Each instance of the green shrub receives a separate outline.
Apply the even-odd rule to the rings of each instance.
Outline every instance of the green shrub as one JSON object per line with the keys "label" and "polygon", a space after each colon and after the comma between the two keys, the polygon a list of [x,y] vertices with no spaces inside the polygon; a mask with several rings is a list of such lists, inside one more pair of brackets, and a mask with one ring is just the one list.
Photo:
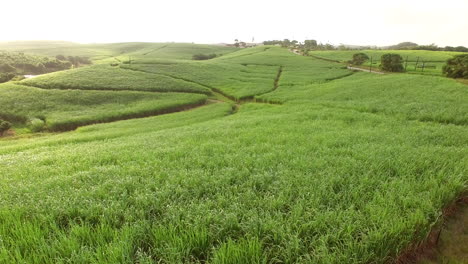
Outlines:
{"label": "green shrub", "polygon": [[192,56],[192,59],[195,60],[206,60],[211,59],[217,57],[217,55],[215,54],[207,54],[209,55],[201,54],[196,54]]}
{"label": "green shrub", "polygon": [[461,78],[468,79],[468,54],[464,54],[462,55],[458,55],[452,58],[447,60],[447,64],[445,65],[444,66],[442,70],[444,74],[448,77],[455,78]]}
{"label": "green shrub", "polygon": [[0,72],[9,73],[14,73],[16,72],[16,68],[15,68],[9,64],[0,64]]}
{"label": "green shrub", "polygon": [[357,53],[353,55],[353,59],[352,59],[351,63],[357,65],[362,65],[365,61],[369,59],[369,57],[364,53]]}
{"label": "green shrub", "polygon": [[44,121],[38,118],[32,118],[29,122],[29,126],[28,124],[29,129],[33,132],[39,132],[45,130],[46,126]]}
{"label": "green shrub", "polygon": [[393,72],[403,72],[404,70],[403,63],[403,59],[399,54],[389,53],[388,53],[381,56],[381,64],[380,66],[382,70]]}
{"label": "green shrub", "polygon": [[0,136],[5,135],[3,134],[11,128],[11,123],[7,121],[0,120]]}
{"label": "green shrub", "polygon": [[9,81],[13,79],[14,77],[15,79],[15,74],[13,73],[0,73],[0,83],[8,82]]}

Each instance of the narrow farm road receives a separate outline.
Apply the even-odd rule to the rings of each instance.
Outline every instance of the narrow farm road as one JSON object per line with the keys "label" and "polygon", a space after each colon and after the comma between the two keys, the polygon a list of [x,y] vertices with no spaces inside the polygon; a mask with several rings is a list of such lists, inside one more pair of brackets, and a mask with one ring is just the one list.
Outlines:
{"label": "narrow farm road", "polygon": [[369,69],[355,67],[349,66],[347,66],[348,69],[353,70],[361,71],[366,72],[378,74],[384,74],[386,73],[375,71],[373,71]]}
{"label": "narrow farm road", "polygon": [[[374,71],[373,71],[369,69],[364,68],[354,67],[348,65],[347,68],[348,69],[357,71],[361,71],[366,72],[378,74],[385,74],[384,72]],[[328,61],[339,63],[341,62],[337,61],[336,61],[319,57],[316,56],[312,56],[312,57],[323,60]],[[304,56],[306,55],[301,54],[298,50],[292,49],[290,49],[291,52],[297,55]]]}

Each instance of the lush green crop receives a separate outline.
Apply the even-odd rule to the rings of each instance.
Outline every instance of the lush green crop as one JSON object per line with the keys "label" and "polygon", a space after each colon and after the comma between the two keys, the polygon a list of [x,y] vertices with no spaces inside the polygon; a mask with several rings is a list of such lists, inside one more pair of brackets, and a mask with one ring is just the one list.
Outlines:
{"label": "lush green crop", "polygon": [[119,60],[126,61],[124,60],[133,59],[149,61],[156,59],[183,59],[190,60],[194,54],[203,53],[212,54],[210,53],[225,54],[238,50],[236,48],[220,46],[221,45],[201,45],[185,43],[140,43],[136,42],[132,43],[93,44],[81,44],[68,42],[52,41],[20,41],[16,42],[0,42],[0,50],[13,51],[52,57],[57,55],[90,57],[96,62],[112,62],[116,56]]}
{"label": "lush green crop", "polygon": [[98,64],[90,67],[86,67],[73,70],[58,72],[37,77],[22,81],[21,84],[25,85],[51,89],[73,89],[96,90],[127,90],[146,91],[169,92],[185,92],[211,94],[211,90],[198,84],[167,76],[158,74],[152,74],[143,72],[127,70],[121,68]]}
{"label": "lush green crop", "polygon": [[[335,60],[343,62],[347,62],[351,60],[354,53],[362,52],[372,58],[373,63],[373,67],[377,68],[380,63],[381,56],[386,53],[393,53],[401,55],[404,61],[408,61],[403,65],[408,73],[414,73],[432,75],[442,75],[442,68],[447,59],[451,58],[456,55],[466,54],[462,52],[436,51],[416,50],[365,50],[361,51],[351,50],[349,51],[311,51],[309,54],[317,57]],[[370,68],[370,59],[362,65]]]}
{"label": "lush green crop", "polygon": [[151,63],[156,62],[162,59],[191,60],[193,55],[200,54],[215,54],[219,56],[230,53],[239,49],[236,48],[217,45],[200,45],[177,43],[166,43],[155,47],[149,47],[118,57],[122,60],[127,60],[129,55],[133,62],[138,63]]}
{"label": "lush green crop", "polygon": [[122,67],[126,69],[131,69],[146,72],[157,73],[162,75],[181,79],[208,87],[212,89],[223,93],[236,99],[240,99],[272,91],[274,88],[274,82],[279,70],[280,66],[246,65],[221,63],[203,62],[196,62],[182,63],[156,64],[141,64],[123,65]]}
{"label": "lush green crop", "polygon": [[370,57],[372,56],[374,60],[380,60],[381,55],[388,53],[393,53],[400,54],[405,61],[408,56],[408,61],[413,62],[417,61],[419,57],[420,62],[424,61],[429,62],[444,62],[448,59],[456,55],[465,54],[462,52],[436,51],[416,50],[358,50],[360,51],[352,50],[347,51],[310,51],[310,54],[313,55],[319,56],[324,58],[337,60],[345,62],[351,60],[353,55],[358,52],[362,52],[366,54]]}
{"label": "lush green crop", "polygon": [[180,110],[189,106],[199,105],[204,103],[206,99],[205,95],[173,93],[149,93],[125,91],[119,92],[95,91],[67,90],[47,90],[10,84],[2,84],[0,88],[0,118],[19,124],[25,124],[33,131],[49,130],[51,131],[70,130],[83,125],[152,115]]}
{"label": "lush green crop", "polygon": [[[441,210],[468,187],[468,170],[467,91],[465,85],[446,78],[400,74],[380,76],[367,73],[352,73],[339,64],[293,54],[283,48],[261,47],[238,51],[206,62],[188,62],[172,61],[173,64],[130,64],[134,71],[127,69],[92,67],[73,84],[102,85],[107,81],[119,88],[116,75],[101,75],[102,71],[130,73],[122,82],[131,88],[146,87],[144,79],[160,76],[213,86],[233,95],[248,94],[241,85],[229,86],[228,78],[238,78],[248,84],[272,83],[280,66],[282,72],[275,89],[263,94],[260,89],[254,94],[268,101],[281,101],[282,105],[245,103],[233,109],[230,104],[217,102],[189,111],[154,117],[87,126],[68,133],[15,140],[0,140],[0,262],[13,263],[380,263],[392,261],[411,244],[423,240],[439,218]],[[56,78],[53,74],[37,82],[46,87]],[[74,70],[61,80],[70,82]]]}

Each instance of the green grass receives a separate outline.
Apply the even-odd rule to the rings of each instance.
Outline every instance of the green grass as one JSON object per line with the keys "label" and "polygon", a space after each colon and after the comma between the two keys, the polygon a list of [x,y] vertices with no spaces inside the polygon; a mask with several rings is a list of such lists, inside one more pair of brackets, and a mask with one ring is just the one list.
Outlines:
{"label": "green grass", "polygon": [[[445,64],[446,60],[460,54],[466,54],[462,52],[436,51],[414,50],[350,50],[348,51],[311,51],[309,54],[323,58],[346,62],[352,59],[353,54],[362,52],[373,58],[373,67],[378,67],[380,63],[380,57],[386,53],[395,53],[401,55],[405,62],[408,58],[407,68],[407,72],[414,73],[432,75],[442,75],[442,68]],[[370,61],[368,61],[362,65],[369,68],[370,65]],[[425,67],[423,71],[422,67],[422,63],[425,62]]]}
{"label": "green grass", "polygon": [[[151,63],[158,60],[163,59],[188,60],[192,60],[192,56],[196,54],[211,54],[224,55],[238,50],[237,48],[221,46],[222,45],[204,45],[198,44],[198,45],[186,43],[164,43],[159,46],[147,48],[128,54],[132,59],[136,63]],[[123,60],[128,59],[124,56],[121,56]]]}
{"label": "green grass", "polygon": [[273,101],[301,103],[311,103],[328,107],[333,107],[371,113],[390,115],[401,119],[437,122],[445,124],[468,125],[468,107],[465,103],[468,99],[468,92],[466,85],[460,84],[455,81],[440,77],[424,76],[400,74],[396,75],[378,75],[366,73],[357,73],[350,76],[320,84],[302,85],[280,85],[277,91],[259,97],[263,99]]}
{"label": "green grass", "polygon": [[247,65],[219,63],[213,62],[193,62],[189,63],[159,64],[141,64],[123,65],[122,67],[126,69],[132,69],[140,71],[155,73],[178,78],[198,84],[204,85],[236,99],[240,99],[272,91],[274,88],[274,80],[279,70],[279,66]]}
{"label": "green grass", "polygon": [[0,118],[10,121],[18,125],[25,125],[35,132],[44,130],[55,131],[71,130],[83,125],[152,115],[179,110],[191,106],[203,104],[206,99],[205,95],[173,93],[147,93],[126,91],[118,92],[72,90],[68,91],[58,90],[47,90],[11,84],[2,84],[0,88]]}
{"label": "green grass", "polygon": [[185,92],[211,94],[210,89],[194,83],[158,74],[154,74],[123,69],[117,66],[114,67],[109,65],[100,64],[81,68],[49,74],[22,81],[21,84],[31,86],[49,89],[72,89],[95,90],[127,90],[142,91],[165,92]]}
{"label": "green grass", "polygon": [[216,45],[205,45],[185,43],[146,43],[142,42],[124,43],[96,44],[81,44],[69,42],[55,41],[18,41],[16,42],[0,42],[0,50],[20,52],[51,57],[58,55],[73,56],[83,56],[91,58],[97,63],[101,62],[105,63],[113,61],[113,58],[116,57],[122,60],[128,60],[129,55],[133,59],[141,60],[168,59],[178,59],[191,60],[193,55],[198,53],[209,54],[213,53],[220,54],[226,54],[238,50],[235,48]]}
{"label": "green grass", "polygon": [[[241,50],[207,62],[172,62],[176,65],[131,65],[140,71],[118,70],[141,75],[141,79],[157,74],[139,72],[145,70],[182,79],[192,78],[206,86],[215,84],[233,94],[244,89],[239,84],[228,90],[223,78],[234,75],[248,83],[267,82],[281,65],[283,70],[277,89],[257,97],[281,101],[282,105],[243,103],[235,112],[229,103],[214,103],[189,111],[159,116],[82,127],[72,132],[13,140],[0,140],[0,262],[11,263],[385,263],[393,260],[411,244],[423,240],[438,221],[442,209],[468,187],[468,136],[466,122],[466,85],[445,78],[399,74],[380,76],[367,73],[352,73],[338,64],[296,55],[275,46]],[[241,66],[250,70],[240,74]]]}

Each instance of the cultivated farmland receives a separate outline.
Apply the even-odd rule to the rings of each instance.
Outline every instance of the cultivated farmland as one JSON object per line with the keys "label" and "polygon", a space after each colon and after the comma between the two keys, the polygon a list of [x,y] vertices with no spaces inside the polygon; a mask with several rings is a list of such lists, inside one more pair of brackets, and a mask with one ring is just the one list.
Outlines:
{"label": "cultivated farmland", "polygon": [[[372,64],[375,69],[380,65],[380,59],[383,54],[390,53],[395,53],[401,55],[406,64],[405,63],[406,70],[410,73],[441,76],[442,74],[442,68],[446,61],[456,55],[466,54],[462,52],[442,51],[412,50],[349,50],[345,51],[313,51],[309,52],[310,55],[322,58],[344,62],[351,61],[353,54],[361,52],[364,53],[374,60]],[[370,67],[370,60],[364,63],[363,66]]]}
{"label": "cultivated farmland", "polygon": [[[57,134],[47,133],[0,139],[0,263],[382,263],[395,262],[401,254],[427,238],[432,228],[440,223],[442,210],[466,192],[468,179],[468,86],[443,77],[403,74],[376,75],[349,71],[341,64],[310,57],[298,56],[280,47],[266,46],[237,50],[215,46],[194,46],[192,54],[187,44],[173,44],[166,54],[164,44],[132,44],[134,61],[126,63],[113,45],[103,46],[96,65],[44,75],[32,79],[0,86],[2,113],[27,117],[45,116],[45,120],[60,120],[73,123],[73,116],[106,123],[82,126],[75,130]],[[190,56],[208,48],[224,55],[205,61],[192,61]],[[111,122],[106,117],[147,112],[156,116]],[[180,112],[160,115],[159,108],[202,106]],[[33,102],[28,97],[41,98]]]}

